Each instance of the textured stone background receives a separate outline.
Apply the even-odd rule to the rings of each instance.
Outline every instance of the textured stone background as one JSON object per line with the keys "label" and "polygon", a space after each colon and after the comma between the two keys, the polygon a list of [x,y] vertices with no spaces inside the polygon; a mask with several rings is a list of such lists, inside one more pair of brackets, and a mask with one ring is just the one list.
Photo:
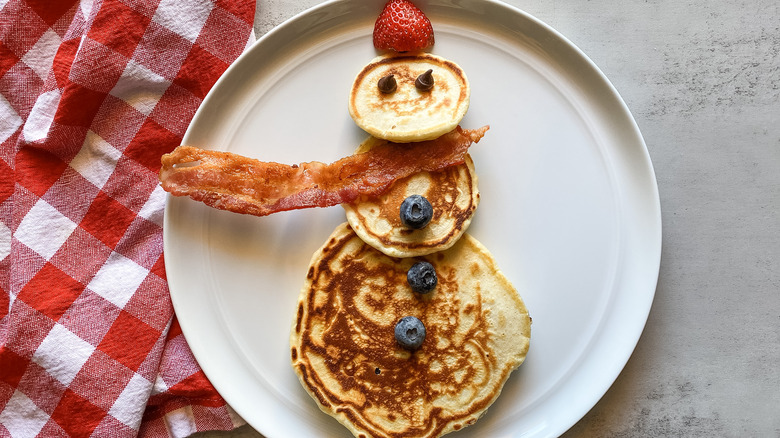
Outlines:
{"label": "textured stone background", "polygon": [[[623,96],[643,132],[656,172],[661,198],[664,231],[661,270],[654,305],[641,340],[626,367],[606,396],[564,437],[780,437],[780,3],[775,0],[509,0],[513,4],[549,24],[577,45],[598,65]],[[320,1],[314,0],[259,0],[256,27],[259,35]],[[207,433],[201,437],[259,438],[259,434],[246,427],[230,433]]]}

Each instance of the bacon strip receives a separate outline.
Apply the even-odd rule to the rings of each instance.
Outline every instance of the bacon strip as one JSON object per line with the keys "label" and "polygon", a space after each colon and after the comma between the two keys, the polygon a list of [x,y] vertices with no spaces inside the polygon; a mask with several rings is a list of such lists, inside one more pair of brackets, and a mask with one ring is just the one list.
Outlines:
{"label": "bacon strip", "polygon": [[179,146],[172,152],[163,156],[160,177],[163,189],[177,196],[187,196],[215,208],[240,213],[262,216],[281,211],[314,207],[326,207],[354,201],[360,195],[379,196],[396,180],[421,171],[433,171],[463,163],[469,147],[482,138],[489,127],[470,130],[458,128],[434,140],[411,143],[381,143],[367,152],[346,157],[330,164],[311,162],[294,165],[264,162],[227,152],[211,151],[188,146]]}

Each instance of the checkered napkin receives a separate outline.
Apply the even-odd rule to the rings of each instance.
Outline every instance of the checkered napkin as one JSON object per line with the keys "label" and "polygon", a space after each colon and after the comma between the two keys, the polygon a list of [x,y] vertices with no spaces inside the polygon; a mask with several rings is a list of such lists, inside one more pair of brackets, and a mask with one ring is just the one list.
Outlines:
{"label": "checkered napkin", "polygon": [[253,40],[254,0],[0,0],[0,267],[0,436],[24,437],[41,436],[185,436],[200,430],[231,429],[243,423],[211,386],[194,359],[174,317],[164,270],[161,222],[165,196],[157,181],[161,155],[177,147],[198,105],[219,76]]}

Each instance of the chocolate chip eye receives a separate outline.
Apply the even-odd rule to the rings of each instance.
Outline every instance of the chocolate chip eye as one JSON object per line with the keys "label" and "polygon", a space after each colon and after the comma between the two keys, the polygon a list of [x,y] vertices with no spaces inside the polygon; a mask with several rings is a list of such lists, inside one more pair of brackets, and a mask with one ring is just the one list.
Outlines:
{"label": "chocolate chip eye", "polygon": [[397,83],[394,77],[394,75],[390,74],[379,79],[378,84],[378,88],[380,92],[384,94],[388,94],[394,92],[397,87]]}
{"label": "chocolate chip eye", "polygon": [[434,85],[434,80],[432,74],[432,69],[429,69],[424,73],[418,76],[415,82],[415,87],[422,91],[429,91]]}

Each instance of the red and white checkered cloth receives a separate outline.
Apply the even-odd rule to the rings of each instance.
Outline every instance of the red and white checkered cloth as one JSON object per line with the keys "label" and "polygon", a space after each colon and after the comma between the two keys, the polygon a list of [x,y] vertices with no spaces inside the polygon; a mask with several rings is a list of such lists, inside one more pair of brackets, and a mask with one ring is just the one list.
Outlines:
{"label": "red and white checkered cloth", "polygon": [[194,359],[174,317],[164,270],[162,236],[162,216],[165,196],[157,181],[161,155],[177,146],[202,99],[220,75],[254,39],[253,24],[256,2],[245,0],[0,0],[0,279],[0,436],[24,437],[43,436],[185,436],[200,430],[231,429],[243,423],[212,387]]}

